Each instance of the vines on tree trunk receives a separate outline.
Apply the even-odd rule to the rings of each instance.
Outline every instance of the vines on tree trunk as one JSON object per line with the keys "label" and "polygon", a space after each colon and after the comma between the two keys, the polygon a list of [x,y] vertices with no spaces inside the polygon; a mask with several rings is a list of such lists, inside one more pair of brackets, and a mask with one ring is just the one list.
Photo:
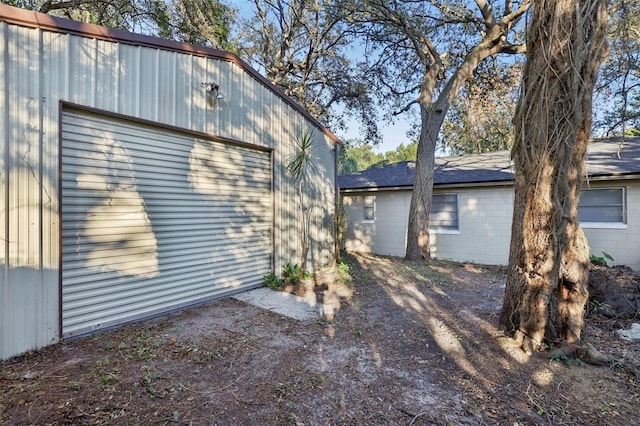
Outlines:
{"label": "vines on tree trunk", "polygon": [[528,31],[527,52],[520,97],[514,118],[515,140],[512,156],[515,166],[515,193],[510,254],[506,288],[500,321],[507,332],[513,334],[526,352],[541,348],[544,340],[567,343],[580,341],[585,306],[588,298],[587,284],[589,261],[589,248],[578,218],[578,204],[581,186],[585,176],[584,162],[591,129],[591,99],[598,68],[606,52],[606,0],[539,0],[535,5]]}

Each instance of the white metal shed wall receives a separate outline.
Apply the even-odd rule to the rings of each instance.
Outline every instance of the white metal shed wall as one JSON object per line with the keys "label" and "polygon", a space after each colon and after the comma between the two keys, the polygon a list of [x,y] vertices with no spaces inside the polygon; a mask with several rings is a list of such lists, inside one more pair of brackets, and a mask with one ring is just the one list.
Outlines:
{"label": "white metal shed wall", "polygon": [[[298,263],[300,254],[299,227],[303,213],[298,203],[295,186],[286,175],[286,165],[295,151],[295,139],[308,130],[313,137],[317,172],[312,177],[315,183],[311,206],[305,213],[311,216],[309,261],[312,269],[322,269],[332,263],[335,243],[333,225],[335,194],[335,138],[233,55],[87,25],[0,5],[0,140],[0,359],[55,342],[59,337],[59,265],[60,261],[58,159],[60,148],[60,106],[62,101],[215,136],[273,149],[274,225],[274,257],[276,272],[287,262]],[[225,98],[216,105],[208,103],[202,82],[216,82]]]}
{"label": "white metal shed wall", "polygon": [[204,139],[143,124],[75,110],[64,110],[62,120],[62,334],[69,337],[189,305],[236,291],[262,285],[262,276],[271,270],[272,235],[272,218],[271,161],[269,152]]}

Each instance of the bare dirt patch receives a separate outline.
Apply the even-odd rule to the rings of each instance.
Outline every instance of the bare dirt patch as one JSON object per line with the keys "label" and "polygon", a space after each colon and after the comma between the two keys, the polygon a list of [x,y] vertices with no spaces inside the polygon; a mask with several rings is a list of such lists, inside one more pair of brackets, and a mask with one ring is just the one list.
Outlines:
{"label": "bare dirt patch", "polygon": [[[551,360],[540,354],[528,358],[518,349],[502,345],[497,322],[506,277],[503,269],[445,262],[410,262],[393,258],[359,255],[351,257],[354,280],[347,285],[326,280],[315,285],[317,300],[332,305],[332,318],[302,323],[229,298],[147,322],[57,345],[0,363],[0,421],[4,424],[152,424],[377,425],[443,424],[462,425],[491,424],[563,424],[620,425],[637,424],[640,407],[640,380],[636,374],[640,359],[639,344],[621,340],[614,330],[629,327],[634,318],[604,316],[601,302],[593,302],[585,337],[612,360],[608,366],[595,367],[564,359]],[[629,272],[624,279],[637,284],[637,276]]]}

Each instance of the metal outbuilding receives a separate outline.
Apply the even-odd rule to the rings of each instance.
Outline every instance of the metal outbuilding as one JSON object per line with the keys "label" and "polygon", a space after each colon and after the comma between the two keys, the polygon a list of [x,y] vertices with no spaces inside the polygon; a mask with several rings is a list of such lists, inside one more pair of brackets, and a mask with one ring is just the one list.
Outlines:
{"label": "metal outbuilding", "polygon": [[[308,266],[317,271],[331,266],[335,252],[335,203],[336,137],[282,92],[233,54],[71,21],[0,4],[0,164],[0,360],[51,344],[62,338],[81,335],[199,303],[263,284],[263,275],[301,259],[301,224],[308,218]],[[315,167],[311,171],[305,205],[300,205],[299,186],[287,177],[286,166],[304,134],[313,137]]]}

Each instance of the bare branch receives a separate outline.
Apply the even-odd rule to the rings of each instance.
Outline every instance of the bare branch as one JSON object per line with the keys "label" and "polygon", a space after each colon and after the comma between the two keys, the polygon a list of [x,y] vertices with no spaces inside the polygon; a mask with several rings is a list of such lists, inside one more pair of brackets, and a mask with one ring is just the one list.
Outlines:
{"label": "bare branch", "polygon": [[419,103],[418,99],[417,99],[410,102],[402,108],[401,109],[391,113],[394,116],[400,115],[408,111],[411,107],[411,106],[415,105]]}
{"label": "bare branch", "polygon": [[93,0],[74,0],[55,2],[51,0],[47,0],[39,9],[39,12],[44,13],[48,13],[55,10],[59,10],[71,8],[79,6],[79,5],[93,3]]}
{"label": "bare branch", "polygon": [[496,25],[495,19],[491,5],[484,0],[476,0],[476,3],[482,14],[485,23],[488,27]]}
{"label": "bare branch", "polygon": [[534,0],[524,0],[515,11],[511,11],[510,13],[506,13],[500,21],[501,24],[508,28],[512,27],[512,25],[516,22],[526,13],[530,10],[533,5]]}

